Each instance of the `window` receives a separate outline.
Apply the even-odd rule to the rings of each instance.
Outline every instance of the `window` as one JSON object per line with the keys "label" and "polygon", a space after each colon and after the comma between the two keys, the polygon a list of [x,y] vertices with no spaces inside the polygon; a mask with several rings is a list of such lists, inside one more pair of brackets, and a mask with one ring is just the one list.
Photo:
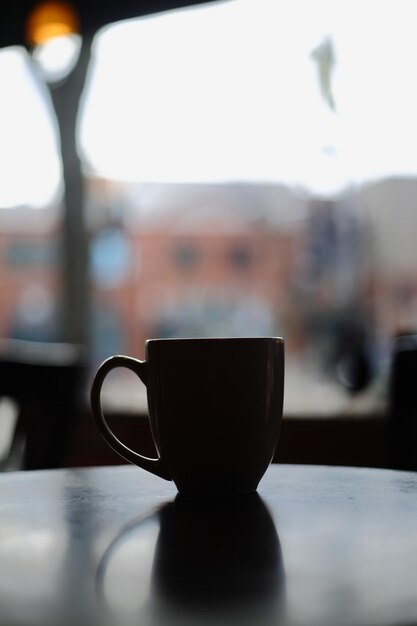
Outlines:
{"label": "window", "polygon": [[184,269],[190,269],[196,266],[198,262],[199,256],[199,252],[197,248],[191,244],[180,244],[174,248],[173,253],[173,258],[175,263],[179,268]]}
{"label": "window", "polygon": [[323,411],[323,401],[331,413],[345,410],[349,396],[346,389],[358,385],[347,366],[351,342],[371,361],[381,363],[389,332],[376,337],[370,294],[374,292],[372,228],[364,203],[361,175],[369,178],[370,172],[356,168],[363,146],[351,129],[365,123],[342,90],[352,77],[343,65],[349,61],[350,47],[347,35],[354,15],[346,2],[337,15],[329,2],[278,4],[274,1],[236,0],[157,15],[110,26],[97,36],[79,124],[79,143],[89,181],[91,222],[117,223],[130,245],[130,264],[122,285],[103,286],[95,275],[95,297],[100,309],[109,305],[118,319],[123,351],[143,357],[143,344],[147,337],[285,335],[287,350],[287,412]]}
{"label": "window", "polygon": [[230,262],[235,269],[239,270],[243,270],[247,269],[251,265],[253,258],[253,253],[250,246],[246,245],[243,243],[236,243],[229,251],[229,256]]}
{"label": "window", "polygon": [[0,74],[2,81],[2,96],[0,102],[0,168],[2,173],[0,191],[0,208],[26,207],[40,209],[57,206],[62,192],[61,164],[59,156],[56,130],[52,121],[52,109],[46,86],[38,79],[33,69],[28,53],[17,47],[0,50]]}
{"label": "window", "polygon": [[[90,238],[90,264],[93,299],[93,366],[110,353],[123,352],[143,357],[145,339],[154,336],[284,335],[287,344],[286,413],[366,411],[383,407],[391,340],[396,333],[417,328],[417,217],[416,126],[417,94],[412,79],[417,51],[413,0],[364,1],[359,12],[353,3],[324,0],[281,3],[271,0],[231,0],[153,15],[108,26],[96,36],[78,122],[78,143],[87,185],[86,214]],[[37,81],[22,50],[0,52],[0,72],[10,62],[7,97],[0,104],[0,126],[11,147],[4,151],[0,142],[1,171],[8,173],[0,189],[1,246],[5,288],[2,333],[24,333],[10,327],[21,298],[38,302],[32,320],[43,319],[32,333],[53,329],[54,309],[61,285],[57,261],[59,253],[61,174],[48,96]],[[23,77],[22,91],[11,95],[19,81],[11,82],[18,66]],[[23,109],[30,100],[35,121]],[[351,391],[364,390],[351,402]]]}
{"label": "window", "polygon": [[0,49],[0,76],[2,87],[2,95],[0,101],[0,283],[0,336],[34,340],[53,341],[59,337],[58,320],[58,309],[62,285],[59,248],[61,221],[62,178],[57,136],[51,112],[52,108],[46,87],[38,79],[28,54],[21,48]]}

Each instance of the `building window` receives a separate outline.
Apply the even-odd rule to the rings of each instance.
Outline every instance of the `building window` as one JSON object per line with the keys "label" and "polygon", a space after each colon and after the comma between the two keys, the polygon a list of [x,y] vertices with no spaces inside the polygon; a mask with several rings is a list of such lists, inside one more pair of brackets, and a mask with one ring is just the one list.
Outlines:
{"label": "building window", "polygon": [[200,252],[196,246],[191,244],[180,244],[173,249],[173,255],[174,261],[177,267],[181,269],[191,269],[196,267],[199,261],[200,257]]}
{"label": "building window", "polygon": [[253,262],[254,255],[252,249],[248,246],[241,244],[237,244],[230,248],[228,255],[232,266],[233,267],[238,270],[244,270],[248,269]]}

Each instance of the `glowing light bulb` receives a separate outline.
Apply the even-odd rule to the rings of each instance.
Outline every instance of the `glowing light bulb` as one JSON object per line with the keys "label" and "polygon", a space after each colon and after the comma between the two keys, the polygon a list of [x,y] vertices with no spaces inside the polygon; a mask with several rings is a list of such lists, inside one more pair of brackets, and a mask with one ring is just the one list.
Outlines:
{"label": "glowing light bulb", "polygon": [[45,2],[36,6],[29,16],[27,21],[26,36],[27,40],[30,45],[39,45],[44,44],[54,38],[72,34],[79,33],[79,22],[77,14],[71,5],[64,2]]}

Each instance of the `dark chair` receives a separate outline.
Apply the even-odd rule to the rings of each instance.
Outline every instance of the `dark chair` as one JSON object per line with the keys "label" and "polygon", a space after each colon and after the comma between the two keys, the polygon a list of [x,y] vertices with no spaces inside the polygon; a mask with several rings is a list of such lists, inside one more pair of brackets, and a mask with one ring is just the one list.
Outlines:
{"label": "dark chair", "polygon": [[417,335],[413,334],[397,336],[394,341],[390,376],[389,401],[388,461],[391,468],[417,471]]}
{"label": "dark chair", "polygon": [[0,461],[0,470],[6,471],[12,469],[44,469],[66,466],[70,440],[73,436],[73,425],[83,397],[84,377],[86,369],[83,350],[78,346],[67,344],[40,343],[16,340],[2,340],[0,344],[0,398],[10,398],[17,406],[17,416],[8,449]]}

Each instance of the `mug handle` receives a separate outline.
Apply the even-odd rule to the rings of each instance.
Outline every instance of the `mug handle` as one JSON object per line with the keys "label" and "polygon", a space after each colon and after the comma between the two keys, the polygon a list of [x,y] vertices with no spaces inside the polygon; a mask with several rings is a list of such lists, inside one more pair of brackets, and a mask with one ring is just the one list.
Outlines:
{"label": "mug handle", "polygon": [[163,461],[159,458],[153,459],[142,455],[132,450],[119,440],[111,430],[104,416],[101,403],[101,392],[104,381],[109,372],[115,368],[120,367],[124,367],[134,372],[142,381],[146,386],[148,377],[148,363],[128,356],[113,356],[102,363],[96,374],[92,385],[91,394],[91,402],[92,412],[99,430],[101,434],[112,449],[128,461],[158,476],[167,480],[172,480],[168,469]]}

